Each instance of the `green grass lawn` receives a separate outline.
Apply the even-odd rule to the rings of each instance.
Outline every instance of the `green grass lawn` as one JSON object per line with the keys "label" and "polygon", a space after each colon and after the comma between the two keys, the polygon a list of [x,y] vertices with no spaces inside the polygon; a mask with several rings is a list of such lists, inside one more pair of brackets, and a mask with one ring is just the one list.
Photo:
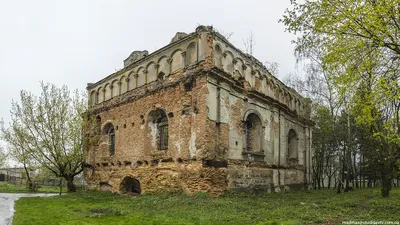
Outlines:
{"label": "green grass lawn", "polygon": [[92,191],[80,192],[53,197],[39,198],[21,198],[16,203],[16,212],[13,225],[80,224],[105,224],[109,225],[120,224],[238,224],[242,225],[257,224],[339,224],[343,221],[400,221],[400,189],[392,189],[390,199],[380,198],[380,189],[362,189],[336,195],[335,190],[305,191],[291,192],[258,196],[239,194],[228,194],[218,197],[210,197],[206,194],[199,194],[192,196],[188,196],[181,194],[144,195],[137,197],[126,197],[104,192]]}
{"label": "green grass lawn", "polygon": [[[29,193],[31,192],[26,185],[18,185],[12,184],[5,182],[0,182],[0,193]],[[37,191],[37,193],[59,193],[60,190],[59,186],[40,186]],[[67,191],[66,190],[65,186],[64,188],[63,186],[63,192]]]}

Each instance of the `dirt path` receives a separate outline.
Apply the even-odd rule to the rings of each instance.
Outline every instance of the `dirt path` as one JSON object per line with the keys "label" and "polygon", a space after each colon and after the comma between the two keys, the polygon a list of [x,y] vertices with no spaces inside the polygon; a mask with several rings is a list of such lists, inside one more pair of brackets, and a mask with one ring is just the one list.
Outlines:
{"label": "dirt path", "polygon": [[14,212],[14,202],[21,197],[44,197],[58,195],[56,194],[32,194],[28,193],[18,194],[4,193],[0,193],[0,225],[11,225],[12,223],[12,219]]}

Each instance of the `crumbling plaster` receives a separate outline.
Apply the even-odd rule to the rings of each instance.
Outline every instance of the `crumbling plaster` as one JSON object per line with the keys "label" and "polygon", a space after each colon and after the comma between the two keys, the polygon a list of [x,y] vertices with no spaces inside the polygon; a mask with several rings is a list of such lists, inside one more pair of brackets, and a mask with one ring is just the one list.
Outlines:
{"label": "crumbling plaster", "polygon": [[[107,121],[113,124],[116,130],[115,156],[108,153],[109,144],[107,135],[93,131],[93,124],[86,127],[86,135],[91,140],[86,143],[85,155],[88,167],[85,171],[85,176],[90,188],[110,190],[114,192],[120,192],[121,182],[125,177],[133,177],[140,182],[142,193],[183,191],[189,193],[200,191],[219,193],[228,189],[243,190],[280,191],[285,189],[304,187],[311,182],[311,140],[310,101],[304,98],[271,75],[259,61],[235,48],[224,37],[208,27],[201,26],[193,33],[176,35],[170,44],[153,53],[141,52],[132,53],[125,62],[125,68],[93,84],[88,85],[90,118],[100,117],[103,125]],[[156,144],[156,126],[148,121],[149,113],[159,108],[168,115],[168,150],[158,150]],[[260,151],[246,152],[245,120],[252,112],[261,119]],[[291,128],[296,132],[298,143],[298,158],[288,160],[288,133]]]}

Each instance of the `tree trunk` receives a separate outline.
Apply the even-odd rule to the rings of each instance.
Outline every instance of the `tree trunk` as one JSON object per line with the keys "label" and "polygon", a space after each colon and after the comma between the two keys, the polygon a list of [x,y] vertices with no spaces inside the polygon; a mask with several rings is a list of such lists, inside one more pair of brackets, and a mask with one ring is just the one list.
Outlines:
{"label": "tree trunk", "polygon": [[25,163],[23,163],[23,166],[26,174],[27,180],[28,189],[31,191],[33,191],[33,184],[30,176],[29,171]]}
{"label": "tree trunk", "polygon": [[392,180],[391,173],[391,169],[392,169],[389,162],[384,162],[382,163],[381,176],[382,182],[381,193],[382,197],[386,197],[385,198],[389,197],[389,193],[391,189],[391,184]]}
{"label": "tree trunk", "polygon": [[67,183],[67,192],[76,192],[76,187],[74,183],[73,182],[74,177],[72,176],[67,176],[63,178],[65,178],[66,179]]}
{"label": "tree trunk", "polygon": [[330,189],[331,185],[331,176],[328,176],[328,189]]}
{"label": "tree trunk", "polygon": [[391,188],[391,179],[386,176],[384,177],[386,178],[382,178],[382,184],[381,193],[382,197],[386,197],[385,198],[389,197],[389,193]]}

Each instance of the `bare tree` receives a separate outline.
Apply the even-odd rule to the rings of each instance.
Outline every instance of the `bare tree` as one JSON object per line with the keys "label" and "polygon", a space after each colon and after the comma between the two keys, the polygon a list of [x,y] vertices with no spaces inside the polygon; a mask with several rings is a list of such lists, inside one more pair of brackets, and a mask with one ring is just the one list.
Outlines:
{"label": "bare tree", "polygon": [[252,55],[253,55],[254,51],[253,52],[255,43],[254,39],[255,39],[253,34],[252,31],[251,31],[248,37],[245,39],[243,41],[245,48],[246,53]]}
{"label": "bare tree", "polygon": [[77,91],[72,95],[66,86],[59,88],[54,85],[46,84],[41,83],[42,92],[40,96],[36,96],[23,90],[20,95],[20,101],[12,103],[11,115],[12,121],[9,128],[2,127],[1,131],[3,139],[8,142],[15,152],[22,153],[23,157],[27,153],[32,159],[43,167],[52,172],[55,176],[64,178],[67,182],[68,191],[77,191],[73,181],[75,176],[82,172],[83,168],[83,154],[82,147],[83,143],[82,130],[84,114],[86,110],[86,100]]}
{"label": "bare tree", "polygon": [[279,73],[279,63],[275,62],[272,62],[266,61],[265,64],[266,69],[274,76],[277,77]]}
{"label": "bare tree", "polygon": [[225,39],[229,41],[232,37],[234,34],[234,32],[226,32],[222,30],[215,29],[215,31],[219,33],[223,36],[225,37]]}
{"label": "bare tree", "polygon": [[7,155],[3,147],[1,145],[0,148],[0,168],[3,167],[7,159]]}

